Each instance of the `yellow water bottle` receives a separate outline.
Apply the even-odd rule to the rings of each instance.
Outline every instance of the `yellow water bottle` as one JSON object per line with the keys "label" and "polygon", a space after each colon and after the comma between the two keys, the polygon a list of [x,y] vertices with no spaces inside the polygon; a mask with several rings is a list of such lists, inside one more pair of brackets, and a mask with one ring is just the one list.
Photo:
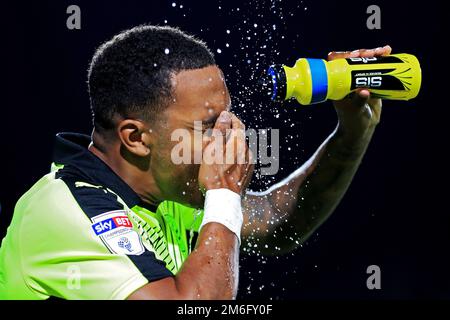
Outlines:
{"label": "yellow water bottle", "polygon": [[328,62],[322,59],[300,58],[292,68],[284,65],[272,65],[267,72],[270,94],[273,100],[282,101],[294,97],[302,106],[321,102],[328,99],[339,100],[358,88],[367,88],[371,93],[372,97],[395,100],[408,100],[417,97],[421,84],[421,70],[419,62],[414,55],[401,53],[387,56],[366,58],[362,57],[354,58],[337,59]]}

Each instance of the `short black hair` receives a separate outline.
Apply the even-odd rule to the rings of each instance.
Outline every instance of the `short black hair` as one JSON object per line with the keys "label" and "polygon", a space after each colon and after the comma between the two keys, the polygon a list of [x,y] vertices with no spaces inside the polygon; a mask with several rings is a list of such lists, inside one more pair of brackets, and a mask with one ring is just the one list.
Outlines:
{"label": "short black hair", "polygon": [[173,97],[173,91],[171,77],[178,72],[185,70],[202,68],[215,64],[214,56],[203,42],[173,27],[163,26],[142,25],[122,32],[115,36],[109,41],[101,45],[95,52],[88,71],[88,85],[94,128],[101,130],[114,128],[113,118],[116,113],[124,117],[141,117],[145,120],[156,119],[155,115],[168,105]]}

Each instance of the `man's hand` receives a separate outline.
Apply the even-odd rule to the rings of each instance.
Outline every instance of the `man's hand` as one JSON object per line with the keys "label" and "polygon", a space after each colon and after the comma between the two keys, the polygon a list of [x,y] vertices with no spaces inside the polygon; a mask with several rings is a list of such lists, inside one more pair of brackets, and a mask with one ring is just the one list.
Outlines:
{"label": "man's hand", "polygon": [[[334,101],[334,105],[338,115],[339,123],[338,131],[351,143],[355,142],[365,135],[379,123],[381,114],[382,104],[381,99],[375,98],[371,98],[369,90],[365,89],[359,89],[348,97],[339,101]],[[327,55],[329,61],[341,58],[370,57],[383,56],[391,54],[392,49],[388,45],[383,47],[379,47],[375,49],[362,49],[349,52],[331,52]]]}
{"label": "man's hand", "polygon": [[226,188],[241,195],[250,182],[254,167],[252,163],[252,155],[246,143],[245,136],[245,126],[235,115],[227,111],[223,111],[218,118],[212,131],[211,137],[204,148],[203,155],[203,161],[200,167],[199,174],[199,182],[200,188],[204,191],[213,189]]}

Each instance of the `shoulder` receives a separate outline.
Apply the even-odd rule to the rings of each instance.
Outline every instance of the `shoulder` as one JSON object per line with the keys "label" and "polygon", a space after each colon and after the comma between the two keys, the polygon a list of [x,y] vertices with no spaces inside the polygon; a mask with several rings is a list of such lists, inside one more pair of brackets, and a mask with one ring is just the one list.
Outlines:
{"label": "shoulder", "polygon": [[96,216],[105,212],[124,209],[124,205],[119,200],[118,196],[110,190],[101,185],[95,184],[75,178],[69,177],[65,177],[57,179],[64,183],[72,199],[87,216],[91,219]]}
{"label": "shoulder", "polygon": [[124,209],[123,205],[118,201],[117,196],[101,187],[70,177],[63,178],[58,178],[55,172],[44,176],[26,193],[21,197],[17,203],[14,214],[21,226],[21,234],[25,232],[28,236],[49,233],[63,233],[67,234],[76,230],[90,228],[94,218],[108,212],[118,211]]}

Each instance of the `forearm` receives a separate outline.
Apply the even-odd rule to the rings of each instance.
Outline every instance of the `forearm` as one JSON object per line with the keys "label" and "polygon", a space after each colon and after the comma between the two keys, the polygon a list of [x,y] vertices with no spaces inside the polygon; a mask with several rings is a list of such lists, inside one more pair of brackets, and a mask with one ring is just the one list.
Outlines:
{"label": "forearm", "polygon": [[246,221],[243,232],[246,241],[257,241],[262,253],[270,254],[290,251],[306,240],[331,214],[345,193],[352,180],[373,135],[375,127],[369,129],[362,136],[352,136],[341,130],[339,127],[327,138],[309,160],[285,179],[274,185],[266,191],[257,193],[249,192],[244,203]]}
{"label": "forearm", "polygon": [[180,270],[175,277],[168,277],[157,281],[151,282],[136,291],[127,298],[131,300],[173,300],[218,299],[231,299],[236,297],[238,281],[238,265],[239,247],[236,235],[220,223],[209,223],[204,225],[200,232],[196,247],[186,260]]}
{"label": "forearm", "polygon": [[208,223],[202,229],[199,235],[196,247],[184,263],[180,271],[175,278],[176,286],[180,296],[185,299],[231,299],[235,298],[237,293],[238,277],[239,244],[236,235],[224,226],[217,223]]}
{"label": "forearm", "polygon": [[297,200],[293,213],[289,217],[289,223],[295,226],[296,230],[302,241],[306,240],[329,216],[334,210],[342,198],[349,186],[358,168],[370,142],[375,129],[374,127],[366,131],[364,135],[356,138],[351,136],[340,130],[338,125],[338,129],[325,141],[314,155],[309,164],[303,171],[305,174],[297,179]]}

